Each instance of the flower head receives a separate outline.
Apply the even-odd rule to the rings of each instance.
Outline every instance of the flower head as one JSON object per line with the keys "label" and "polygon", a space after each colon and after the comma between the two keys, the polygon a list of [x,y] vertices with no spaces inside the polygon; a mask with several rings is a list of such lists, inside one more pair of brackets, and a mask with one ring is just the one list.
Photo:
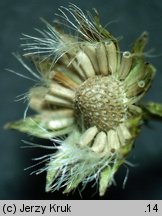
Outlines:
{"label": "flower head", "polygon": [[[139,102],[148,90],[155,74],[155,68],[150,64],[145,62],[144,49],[147,42],[148,36],[146,32],[142,33],[140,37],[135,41],[131,51],[120,52],[119,47],[118,40],[109,33],[105,28],[101,26],[97,13],[93,18],[91,14],[85,14],[77,6],[70,4],[69,8],[62,7],[59,9],[61,13],[60,17],[67,22],[66,26],[74,32],[70,34],[59,27],[65,23],[58,22],[55,27],[47,23],[47,29],[39,32],[42,37],[35,37],[24,35],[28,41],[24,48],[26,56],[31,58],[40,76],[41,83],[29,91],[28,98],[30,107],[39,113],[32,117],[28,117],[23,121],[12,123],[8,126],[40,137],[52,139],[56,145],[52,148],[58,150],[46,158],[46,166],[39,171],[47,170],[47,178],[46,191],[53,191],[63,187],[65,192],[69,192],[74,189],[82,182],[83,185],[93,180],[99,181],[99,189],[100,195],[104,195],[107,188],[113,183],[114,175],[118,169],[125,161],[135,139],[140,130],[141,123],[151,111],[148,107],[143,107]],[[72,16],[72,20],[68,17],[68,13]]]}

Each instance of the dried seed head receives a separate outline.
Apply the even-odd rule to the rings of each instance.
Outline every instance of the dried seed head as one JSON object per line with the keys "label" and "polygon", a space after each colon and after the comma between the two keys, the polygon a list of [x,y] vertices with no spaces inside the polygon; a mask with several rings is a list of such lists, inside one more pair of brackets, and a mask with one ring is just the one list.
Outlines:
{"label": "dried seed head", "polygon": [[[37,38],[29,35],[24,35],[28,42],[27,45],[23,44],[26,56],[30,57],[39,73],[39,75],[29,68],[18,55],[17,58],[33,77],[33,78],[18,74],[29,79],[42,81],[39,86],[35,87],[28,94],[29,106],[39,113],[38,114],[16,122],[7,125],[8,128],[13,128],[39,137],[50,138],[56,143],[61,145],[52,146],[52,149],[59,150],[51,154],[40,157],[48,164],[43,168],[35,172],[38,174],[47,170],[47,178],[46,191],[53,191],[65,187],[64,194],[73,190],[82,182],[84,188],[85,184],[93,180],[99,180],[99,187],[100,195],[104,195],[106,188],[110,186],[114,181],[114,175],[118,169],[124,162],[126,157],[132,148],[134,140],[140,131],[141,122],[146,119],[149,114],[162,117],[161,111],[162,106],[158,104],[148,104],[144,108],[138,103],[148,90],[150,86],[155,73],[155,69],[151,64],[145,63],[144,48],[147,42],[147,34],[143,33],[135,42],[131,51],[123,52],[122,57],[119,47],[118,40],[114,37],[100,24],[98,15],[84,14],[82,10],[75,5],[70,4],[68,8],[62,7],[59,9],[63,20],[59,23],[63,26],[66,19],[67,23],[67,29],[61,29],[47,23],[47,30],[38,30],[41,36]],[[74,34],[69,34],[69,28],[74,28]]]}
{"label": "dried seed head", "polygon": [[75,110],[77,117],[83,118],[85,123],[86,123],[85,127],[95,126],[99,127],[98,128],[103,131],[107,131],[112,128],[115,128],[121,123],[127,119],[127,99],[123,83],[121,81],[117,80],[111,75],[109,76],[98,76],[92,77],[86,80],[77,90],[74,102],[75,104]]}

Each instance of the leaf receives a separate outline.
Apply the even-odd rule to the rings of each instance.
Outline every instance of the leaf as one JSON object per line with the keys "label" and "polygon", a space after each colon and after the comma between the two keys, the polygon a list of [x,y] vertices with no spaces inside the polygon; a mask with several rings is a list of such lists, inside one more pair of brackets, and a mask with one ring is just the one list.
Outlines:
{"label": "leaf", "polygon": [[70,133],[73,130],[74,126],[72,125],[68,127],[62,128],[63,129],[53,131],[48,129],[47,125],[47,121],[44,119],[43,115],[34,115],[36,116],[29,117],[25,119],[9,123],[5,125],[5,128],[8,129],[12,129],[19,130],[19,131],[27,133],[27,134],[35,136],[41,138],[48,138],[48,139],[66,134]]}
{"label": "leaf", "polygon": [[141,106],[144,112],[144,118],[148,120],[149,119],[162,120],[162,104],[160,103],[148,102],[144,102],[146,103],[142,103]]}
{"label": "leaf", "polygon": [[57,169],[58,167],[62,165],[62,164],[59,163],[59,161],[52,160],[47,164],[48,170],[47,168],[46,183],[45,191],[48,192],[52,190],[52,184],[57,176],[58,172],[59,169]]}
{"label": "leaf", "polygon": [[49,77],[50,72],[54,69],[54,67],[53,60],[48,58],[47,60],[47,58],[45,59],[42,58],[44,57],[32,56],[31,59],[34,64],[34,65],[39,73],[41,74],[41,77],[42,75],[44,79],[48,79]]}
{"label": "leaf", "polygon": [[80,183],[81,183],[83,179],[78,176],[76,177],[78,178],[73,179],[73,181],[67,185],[64,191],[62,192],[65,194],[70,192],[76,189]]}
{"label": "leaf", "polygon": [[143,118],[142,114],[139,114],[139,115],[133,118],[131,118],[127,121],[127,125],[130,131],[133,138],[133,139],[136,138],[136,137],[139,133],[141,129],[141,127],[143,123]]}
{"label": "leaf", "polygon": [[147,32],[143,32],[136,40],[133,45],[132,48],[131,52],[133,53],[133,59],[132,64],[133,66],[140,62],[143,63],[144,63],[144,49],[148,41],[148,34]]}
{"label": "leaf", "polygon": [[121,165],[123,164],[124,160],[118,160],[120,161],[115,161],[114,165],[113,166],[109,166],[105,168],[101,171],[99,183],[99,195],[102,196],[104,195],[108,187],[111,185],[115,174]]}
{"label": "leaf", "polygon": [[146,31],[142,33],[136,40],[132,48],[132,52],[136,54],[144,53],[143,52],[143,51],[148,41],[148,34]]}
{"label": "leaf", "polygon": [[110,175],[111,171],[111,167],[107,166],[109,167],[106,167],[102,172],[101,170],[99,185],[99,192],[100,196],[103,196],[105,193],[107,189],[111,182],[111,177]]}

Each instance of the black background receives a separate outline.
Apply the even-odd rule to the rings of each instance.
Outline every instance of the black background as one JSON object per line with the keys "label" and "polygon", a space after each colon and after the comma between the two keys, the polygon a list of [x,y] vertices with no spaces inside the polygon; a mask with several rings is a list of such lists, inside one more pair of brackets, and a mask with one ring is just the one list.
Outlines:
{"label": "black background", "polygon": [[[47,0],[35,0],[31,1],[19,0],[1,0],[0,3],[0,94],[0,116],[1,126],[0,145],[0,199],[95,199],[100,199],[96,192],[96,189],[88,185],[81,198],[78,191],[68,196],[62,195],[60,191],[49,195],[44,192],[45,180],[45,174],[29,176],[30,171],[23,171],[24,168],[32,164],[31,158],[39,155],[44,154],[44,150],[25,150],[20,148],[22,145],[21,139],[30,140],[37,143],[47,143],[38,139],[37,140],[15,131],[7,131],[3,130],[3,126],[6,122],[22,118],[26,104],[21,102],[14,102],[15,97],[20,94],[26,92],[33,83],[27,80],[21,78],[6,71],[5,68],[10,68],[21,73],[25,71],[10,53],[20,51],[20,41],[21,33],[26,33],[31,35],[35,35],[34,27],[42,28],[44,27],[39,18],[42,17],[49,21],[53,21],[55,13],[60,5],[67,6],[69,1]],[[132,42],[142,31],[147,30],[150,35],[150,42],[146,50],[155,49],[154,55],[159,57],[156,57],[147,59],[157,67],[157,74],[151,89],[145,98],[151,100],[162,102],[162,7],[162,1],[156,0],[120,0],[122,1],[114,0],[74,1],[70,0],[84,10],[90,10],[94,7],[98,9],[103,24],[109,23],[108,28],[116,37],[123,36],[123,40],[121,40],[121,49],[124,51],[129,49]],[[122,188],[122,183],[126,172],[126,168],[122,168],[116,176],[117,186],[112,186],[102,199],[162,199],[162,123],[152,122],[148,128],[144,128],[141,134],[136,141],[135,149],[129,157],[129,161],[138,166],[130,167],[128,181],[124,190]]]}

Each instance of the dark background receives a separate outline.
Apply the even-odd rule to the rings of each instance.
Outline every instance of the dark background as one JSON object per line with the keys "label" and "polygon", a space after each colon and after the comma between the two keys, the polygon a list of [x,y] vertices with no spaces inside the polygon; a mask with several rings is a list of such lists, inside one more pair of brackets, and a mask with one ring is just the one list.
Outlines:
{"label": "dark background", "polygon": [[[67,6],[69,1],[47,0],[1,0],[0,3],[0,94],[0,119],[1,123],[0,148],[0,199],[81,199],[77,189],[74,194],[68,196],[62,195],[60,191],[49,195],[44,192],[45,180],[45,174],[37,176],[28,174],[31,172],[22,170],[32,164],[31,158],[39,155],[44,154],[44,150],[31,150],[21,149],[22,144],[21,140],[31,140],[37,143],[47,143],[38,139],[33,139],[25,135],[15,131],[7,131],[3,130],[3,126],[6,122],[22,118],[26,104],[21,102],[14,102],[15,97],[27,91],[34,84],[29,81],[5,71],[5,68],[10,68],[21,73],[25,71],[11,54],[13,52],[20,52],[20,41],[21,33],[26,33],[31,35],[35,34],[33,27],[43,28],[44,27],[39,18],[42,17],[49,21],[53,21],[55,12],[60,5]],[[162,102],[162,21],[162,1],[156,0],[120,0],[95,0],[93,1],[89,0],[75,1],[71,0],[71,2],[76,4],[84,10],[90,10],[94,7],[98,9],[103,24],[107,24],[107,22],[116,21],[108,25],[109,30],[116,36],[123,36],[123,40],[121,40],[121,47],[123,51],[128,50],[132,42],[142,31],[147,30],[150,34],[150,42],[146,50],[155,49],[154,55],[157,57],[147,59],[157,67],[157,73],[153,85],[149,93],[147,94],[146,99]],[[136,143],[135,148],[128,160],[138,166],[130,167],[128,181],[124,190],[122,188],[122,183],[126,172],[126,168],[122,168],[116,176],[117,186],[112,186],[102,199],[162,199],[162,123],[152,122],[149,128],[144,128]],[[95,190],[90,184],[82,194],[82,199],[96,199],[100,199]]]}

